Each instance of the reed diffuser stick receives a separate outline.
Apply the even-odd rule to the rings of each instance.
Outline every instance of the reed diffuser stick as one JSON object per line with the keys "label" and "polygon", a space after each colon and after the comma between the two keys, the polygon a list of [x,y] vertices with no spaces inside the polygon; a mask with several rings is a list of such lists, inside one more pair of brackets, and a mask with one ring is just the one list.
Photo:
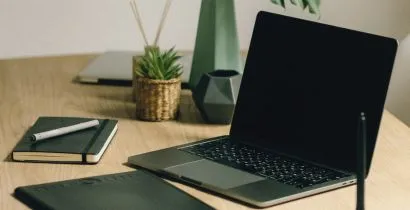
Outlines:
{"label": "reed diffuser stick", "polygon": [[135,0],[131,1],[130,2],[131,8],[133,12],[135,18],[142,34],[146,47],[147,46],[149,45],[148,42],[144,29],[141,19],[140,13],[139,13],[137,5],[135,1]]}
{"label": "reed diffuser stick", "polygon": [[172,0],[167,0],[166,5],[165,3],[164,9],[163,11],[161,20],[159,26],[157,30],[156,37],[153,45],[156,46],[157,46],[159,39],[161,33],[164,26],[165,21],[168,13],[170,9],[172,2]]}

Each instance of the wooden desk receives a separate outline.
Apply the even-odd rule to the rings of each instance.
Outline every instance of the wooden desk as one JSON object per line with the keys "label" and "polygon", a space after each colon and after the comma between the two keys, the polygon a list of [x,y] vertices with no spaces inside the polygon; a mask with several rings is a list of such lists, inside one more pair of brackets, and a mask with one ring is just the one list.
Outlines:
{"label": "wooden desk", "polygon": [[[134,120],[135,108],[131,100],[131,87],[125,87],[76,84],[72,81],[75,76],[87,63],[94,55],[73,56],[23,59],[0,61],[0,156],[2,160],[0,164],[0,209],[28,209],[12,196],[14,189],[19,186],[127,171],[134,170],[123,165],[129,156],[198,140],[214,136],[225,134],[229,131],[229,126],[208,125],[203,123],[193,104],[189,90],[183,92],[181,108],[182,113],[180,121],[174,121],[155,123]],[[100,162],[96,165],[43,164],[37,163],[25,163],[11,162],[8,156],[15,145],[29,127],[38,117],[43,115],[58,116],[108,117],[119,119],[119,131]],[[370,175],[367,181],[366,196],[368,209],[377,210],[395,209],[410,209],[410,129],[386,111],[383,118]],[[349,187],[276,206],[271,208],[279,210],[292,209],[304,209],[325,210],[330,209],[351,210],[355,209],[355,186]],[[218,209],[247,209],[248,207],[217,197],[177,183],[172,183],[184,190]]]}

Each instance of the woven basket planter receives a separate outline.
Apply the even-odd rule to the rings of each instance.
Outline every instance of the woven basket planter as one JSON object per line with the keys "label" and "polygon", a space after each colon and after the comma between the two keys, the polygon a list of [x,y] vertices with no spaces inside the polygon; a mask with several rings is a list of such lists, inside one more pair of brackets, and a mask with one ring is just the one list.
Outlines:
{"label": "woven basket planter", "polygon": [[135,77],[134,90],[135,94],[136,108],[136,117],[141,120],[152,121],[158,121],[171,120],[176,118],[179,106],[180,101],[181,85],[181,79],[161,80],[154,80],[146,78],[139,77]]}

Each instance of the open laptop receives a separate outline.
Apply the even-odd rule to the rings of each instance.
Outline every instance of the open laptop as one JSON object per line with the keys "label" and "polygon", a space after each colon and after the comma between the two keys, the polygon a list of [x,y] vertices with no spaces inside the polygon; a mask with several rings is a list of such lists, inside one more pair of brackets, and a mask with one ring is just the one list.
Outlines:
{"label": "open laptop", "polygon": [[362,111],[367,114],[367,134],[366,177],[369,170],[377,137],[397,47],[397,41],[389,38],[290,17],[264,12],[259,12],[256,20],[234,115],[229,134],[188,144],[137,155],[128,158],[129,163],[214,193],[255,206],[264,207],[277,204],[356,183],[357,118]]}

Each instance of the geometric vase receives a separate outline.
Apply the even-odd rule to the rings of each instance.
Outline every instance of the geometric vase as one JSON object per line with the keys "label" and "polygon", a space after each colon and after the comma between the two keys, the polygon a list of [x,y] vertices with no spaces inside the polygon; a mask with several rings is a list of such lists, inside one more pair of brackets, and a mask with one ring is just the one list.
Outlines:
{"label": "geometric vase", "polygon": [[239,42],[236,24],[235,7],[234,0],[202,0],[194,50],[193,55],[189,81],[189,87],[192,91],[196,87],[202,75],[220,69],[227,69],[234,70],[242,74],[243,70],[242,58],[240,52]]}
{"label": "geometric vase", "polygon": [[229,124],[231,123],[235,107],[239,91],[240,83],[241,85],[242,74],[234,70],[217,70],[209,73],[205,73],[201,78],[197,86],[192,92],[192,96],[194,101],[204,120],[209,123],[222,124]]}

